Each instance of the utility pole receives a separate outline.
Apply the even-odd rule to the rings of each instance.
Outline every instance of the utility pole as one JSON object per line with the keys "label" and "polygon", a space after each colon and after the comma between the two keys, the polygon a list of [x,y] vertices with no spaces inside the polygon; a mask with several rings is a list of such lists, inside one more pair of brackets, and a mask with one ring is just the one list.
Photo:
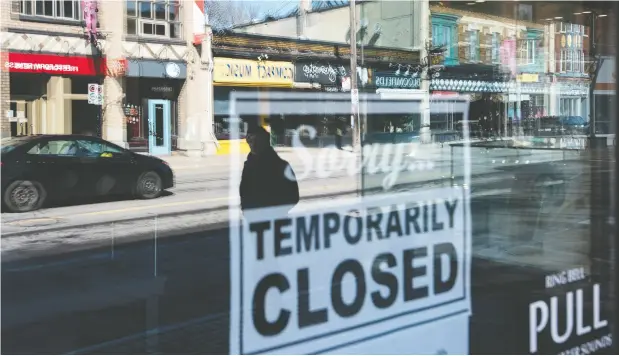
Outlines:
{"label": "utility pole", "polygon": [[589,113],[590,117],[589,124],[590,133],[589,131],[590,140],[595,140],[596,134],[596,113],[594,92],[595,90],[595,84],[597,80],[597,74],[599,71],[602,63],[598,60],[597,56],[598,56],[595,42],[596,34],[596,27],[595,29],[597,13],[593,12],[590,15],[590,24],[591,26],[590,30],[589,53],[590,61],[596,64],[593,75],[589,75],[591,79],[589,87]]}
{"label": "utility pole", "polygon": [[356,151],[361,149],[360,134],[360,127],[358,111],[358,107],[359,97],[357,85],[357,63],[356,30],[356,0],[349,0],[350,20],[350,70],[351,92],[351,123],[353,126],[353,149]]}
{"label": "utility pole", "polygon": [[421,104],[421,119],[420,138],[422,143],[431,143],[432,139],[432,136],[430,128],[431,117],[430,112],[430,89],[431,77],[429,74],[429,69],[432,63],[429,49],[432,47],[432,40],[429,35],[430,33],[430,7],[429,0],[423,0],[418,2],[420,9],[420,30],[419,34],[420,56],[422,62],[427,61],[420,74],[421,80],[421,85],[420,87],[423,92],[423,98]]}

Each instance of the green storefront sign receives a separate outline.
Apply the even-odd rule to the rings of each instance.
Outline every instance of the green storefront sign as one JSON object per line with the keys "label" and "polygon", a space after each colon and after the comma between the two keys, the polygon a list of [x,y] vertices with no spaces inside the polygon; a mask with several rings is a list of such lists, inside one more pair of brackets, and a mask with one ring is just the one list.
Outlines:
{"label": "green storefront sign", "polygon": [[420,78],[416,78],[411,76],[397,75],[392,74],[394,73],[376,73],[374,77],[374,82],[377,88],[389,88],[412,89],[420,89]]}

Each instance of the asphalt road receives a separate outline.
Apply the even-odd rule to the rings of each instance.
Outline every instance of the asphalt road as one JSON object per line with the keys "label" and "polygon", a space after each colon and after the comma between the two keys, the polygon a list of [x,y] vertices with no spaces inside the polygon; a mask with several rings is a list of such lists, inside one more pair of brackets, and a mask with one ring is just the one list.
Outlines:
{"label": "asphalt road", "polygon": [[[201,165],[177,169],[177,185],[168,196],[152,201],[113,201],[50,208],[31,214],[2,214],[2,353],[35,354],[66,353],[106,354],[159,353],[184,354],[224,354],[228,352],[229,271],[230,266],[227,223],[228,211],[233,200],[229,199],[229,168],[224,164],[210,166],[207,173]],[[530,297],[519,292],[523,285],[537,285],[544,273],[576,264],[588,264],[588,180],[582,176],[586,168],[579,162],[562,163],[567,183],[561,192],[567,198],[550,210],[538,203],[540,197],[514,183],[514,166],[526,175],[544,169],[525,163],[508,165],[497,157],[475,163],[471,182],[474,247],[473,284],[475,319],[471,330],[472,352],[513,353],[517,345],[524,344],[521,333],[507,333],[519,317],[517,312],[507,312]],[[356,187],[345,174],[325,178],[312,178],[301,182],[302,208],[307,201],[354,195]],[[436,159],[433,168],[403,176],[393,189],[407,191],[450,183],[450,163]],[[384,175],[366,181],[366,185],[377,189],[382,186]],[[295,170],[302,169],[299,162],[290,158]]]}
{"label": "asphalt road", "polygon": [[[134,239],[135,235],[165,236],[177,232],[198,230],[214,224],[223,224],[228,220],[229,210],[238,207],[238,188],[230,180],[230,164],[227,158],[212,159],[206,158],[200,161],[176,162],[172,166],[176,174],[176,186],[159,199],[145,201],[121,199],[102,201],[87,200],[63,206],[55,206],[29,213],[13,214],[2,213],[2,257],[4,262],[58,251],[62,252],[94,246],[115,245]],[[405,165],[408,169],[398,173],[392,181],[382,170],[390,171],[390,166],[381,160],[366,163],[367,172],[361,188],[369,194],[376,191],[384,191],[385,184],[390,184],[389,190],[411,190],[450,185],[454,176],[456,185],[465,183],[459,178],[464,175],[464,161],[459,151],[453,152],[446,148],[414,153],[414,157],[406,157]],[[303,209],[305,202],[320,199],[331,199],[344,196],[354,196],[361,187],[358,177],[347,174],[345,162],[350,162],[350,152],[312,151],[315,164],[309,170],[304,159],[293,152],[285,152],[280,155],[289,161],[300,178],[299,186],[302,201],[296,209]],[[504,183],[513,175],[505,168],[532,166],[536,161],[543,162],[563,160],[565,155],[550,155],[546,152],[536,152],[534,156],[524,153],[515,156],[510,152],[473,152],[475,159],[471,163],[471,173],[476,181],[474,187],[482,187],[485,192],[473,191],[474,194],[504,194],[511,191],[511,186]],[[239,171],[242,164],[239,160]]]}

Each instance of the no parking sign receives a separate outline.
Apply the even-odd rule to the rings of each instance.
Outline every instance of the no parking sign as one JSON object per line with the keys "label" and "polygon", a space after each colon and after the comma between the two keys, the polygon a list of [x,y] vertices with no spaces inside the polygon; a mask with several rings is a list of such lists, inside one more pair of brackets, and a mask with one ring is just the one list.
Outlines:
{"label": "no parking sign", "polygon": [[91,104],[98,105],[102,105],[103,99],[103,85],[101,85],[94,83],[89,83],[88,86],[88,103]]}

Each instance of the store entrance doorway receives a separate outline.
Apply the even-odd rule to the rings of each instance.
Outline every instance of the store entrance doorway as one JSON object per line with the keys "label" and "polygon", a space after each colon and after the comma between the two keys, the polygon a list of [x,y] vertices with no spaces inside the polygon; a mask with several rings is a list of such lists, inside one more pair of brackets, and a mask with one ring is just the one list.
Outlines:
{"label": "store entrance doorway", "polygon": [[148,102],[148,121],[149,135],[148,139],[149,145],[149,152],[154,155],[169,155],[171,152],[171,141],[170,118],[170,100],[156,100],[150,99]]}

